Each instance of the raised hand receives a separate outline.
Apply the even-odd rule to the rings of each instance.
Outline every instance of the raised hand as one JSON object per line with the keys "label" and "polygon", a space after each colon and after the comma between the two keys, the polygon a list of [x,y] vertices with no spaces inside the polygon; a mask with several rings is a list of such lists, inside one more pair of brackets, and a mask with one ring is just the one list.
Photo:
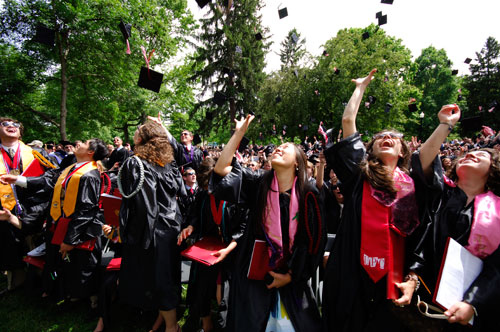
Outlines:
{"label": "raised hand", "polygon": [[235,123],[236,123],[235,127],[235,131],[242,131],[244,134],[247,130],[249,125],[255,117],[256,116],[248,114],[244,119],[243,117],[239,120],[235,119]]}
{"label": "raised hand", "polygon": [[352,79],[352,83],[353,81],[356,85],[356,87],[365,87],[369,85],[371,81],[375,78],[374,75],[377,71],[377,69],[372,69],[368,75],[368,76],[362,78]]}
{"label": "raised hand", "polygon": [[460,118],[461,114],[460,108],[455,104],[451,104],[447,105],[443,105],[441,109],[438,114],[438,118],[441,123],[445,123],[449,124],[453,126],[457,123]]}

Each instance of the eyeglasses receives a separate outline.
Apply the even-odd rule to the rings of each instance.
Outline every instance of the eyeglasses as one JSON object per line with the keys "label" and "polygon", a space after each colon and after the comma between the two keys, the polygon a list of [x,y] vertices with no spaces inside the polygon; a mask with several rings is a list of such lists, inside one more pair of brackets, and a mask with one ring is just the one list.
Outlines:
{"label": "eyeglasses", "polygon": [[9,121],[3,121],[2,123],[1,121],[1,126],[6,127],[12,126],[16,128],[20,128],[21,124],[17,122]]}
{"label": "eyeglasses", "polygon": [[381,133],[374,135],[372,138],[376,140],[377,139],[379,139],[388,136],[394,139],[397,138],[402,138],[403,136],[404,135],[400,133],[386,132],[381,132]]}
{"label": "eyeglasses", "polygon": [[191,134],[187,133],[181,133],[181,136],[188,136]]}
{"label": "eyeglasses", "polygon": [[189,172],[185,173],[185,176],[195,175],[197,173],[193,172]]}
{"label": "eyeglasses", "polygon": [[[447,316],[443,314],[443,310],[440,308],[420,300],[420,296],[417,295],[417,307],[420,313],[425,316],[428,317],[436,319],[448,319],[448,317]],[[429,310],[433,310],[434,311],[438,313],[429,313]]]}

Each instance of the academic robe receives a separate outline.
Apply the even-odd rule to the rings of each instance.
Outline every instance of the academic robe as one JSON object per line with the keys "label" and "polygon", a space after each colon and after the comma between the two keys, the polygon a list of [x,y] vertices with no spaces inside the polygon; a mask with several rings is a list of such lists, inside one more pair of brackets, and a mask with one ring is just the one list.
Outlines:
{"label": "academic robe", "polygon": [[129,157],[129,151],[123,147],[119,150],[115,148],[111,153],[105,165],[107,169],[109,169],[113,167],[116,162],[118,162],[121,166],[125,160]]}
{"label": "academic robe", "polygon": [[[261,221],[255,208],[261,182],[266,172],[254,172],[234,161],[232,171],[222,179],[217,174],[212,174],[209,190],[221,199],[248,207],[251,214],[243,236],[238,243],[238,250],[231,274],[228,321],[225,331],[250,332],[260,332],[265,331],[272,307],[276,304],[278,292],[296,332],[309,331],[321,331],[321,318],[310,285],[306,282],[315,272],[322,258],[326,235],[326,229],[321,219],[321,201],[316,210],[313,196],[308,196],[308,209],[302,213],[308,215],[308,222],[311,238],[307,234],[304,218],[301,217],[290,255],[285,256],[287,265],[284,270],[291,270],[292,281],[282,288],[268,290],[264,281],[247,279],[247,274],[255,239],[265,240],[263,233],[256,231]],[[280,194],[280,208],[281,224],[284,246],[288,244],[289,196],[285,194]],[[280,269],[279,273],[286,273]]]}
{"label": "academic robe", "polygon": [[170,142],[172,147],[174,151],[174,157],[177,164],[180,168],[188,166],[192,167],[196,171],[197,171],[204,157],[203,153],[200,149],[193,145],[191,147],[192,151],[187,151],[186,146],[179,142],[173,137],[171,137]]}
{"label": "academic robe", "polygon": [[[194,229],[192,237],[197,240],[207,236],[217,238],[227,246],[233,240],[238,241],[243,234],[246,224],[246,220],[247,210],[239,207],[234,204],[226,202],[222,211],[223,217],[219,226],[215,223],[211,206],[211,200],[207,191],[200,189],[197,193],[194,203],[190,209],[187,221]],[[215,299],[217,282],[224,283],[224,281],[229,280],[229,268],[234,260],[234,253],[238,250],[237,246],[222,262],[210,267],[193,261],[191,267],[189,285],[187,295],[187,302],[190,307],[190,314],[196,317],[203,317],[210,314],[210,307],[211,301]],[[222,201],[215,199],[216,208],[220,208]]]}
{"label": "academic robe", "polygon": [[[51,243],[54,231],[59,220],[54,220],[50,213],[50,205],[46,210],[44,216],[46,220],[46,263],[44,267],[42,278],[44,291],[48,293],[56,292],[57,297],[86,298],[97,293],[98,287],[97,269],[101,258],[101,248],[100,237],[102,233],[103,215],[98,206],[101,186],[100,172],[96,169],[91,169],[80,177],[74,212],[66,217],[71,219],[63,241],[66,244],[75,246],[90,240],[96,240],[95,245],[92,251],[75,248],[67,253],[69,260],[63,260],[59,252],[60,246]],[[51,198],[57,183],[57,179],[63,170],[53,170],[40,177],[27,178],[27,189],[45,188],[47,192],[52,190]],[[72,180],[71,177],[68,181],[68,187]],[[75,164],[69,167],[75,168]]]}
{"label": "academic robe", "polygon": [[[467,246],[473,221],[474,211],[474,201],[468,204],[466,194],[458,187],[449,185],[449,180],[445,181],[444,174],[439,157],[434,160],[432,166],[432,176],[429,180],[424,177],[418,153],[412,155],[412,176],[415,182],[422,226],[415,235],[410,237],[414,244],[415,249],[410,257],[410,269],[416,272],[423,280],[433,295],[446,244],[447,238],[451,237],[463,246]],[[482,271],[463,296],[463,300],[471,304],[477,309],[478,315],[475,319],[474,330],[487,331],[498,330],[498,304],[500,300],[500,249],[496,249],[493,253],[483,260],[484,265]],[[422,285],[418,292],[422,299],[430,303],[432,298]],[[446,324],[445,329],[455,331],[463,329],[459,324]]]}
{"label": "academic robe", "polygon": [[[177,237],[181,229],[182,219],[176,198],[177,195],[185,195],[183,180],[174,162],[163,167],[141,159],[144,169],[144,182],[140,191],[129,199],[123,198],[120,211],[120,234],[123,246],[119,290],[121,300],[132,306],[147,309],[171,310],[179,304],[181,292],[180,273],[180,255],[177,243]],[[140,176],[139,163],[135,158],[128,158],[122,166],[121,181],[125,194],[130,194],[137,188]]]}
{"label": "academic robe", "polygon": [[397,320],[392,314],[390,306],[394,306],[391,301],[386,299],[387,280],[385,276],[375,284],[360,263],[361,229],[361,219],[363,188],[363,180],[359,164],[365,156],[366,150],[358,132],[334,145],[330,143],[325,151],[325,156],[329,165],[333,169],[343,185],[344,206],[341,220],[325,271],[323,290],[323,306],[322,310],[325,327],[323,331],[397,331],[401,329]]}

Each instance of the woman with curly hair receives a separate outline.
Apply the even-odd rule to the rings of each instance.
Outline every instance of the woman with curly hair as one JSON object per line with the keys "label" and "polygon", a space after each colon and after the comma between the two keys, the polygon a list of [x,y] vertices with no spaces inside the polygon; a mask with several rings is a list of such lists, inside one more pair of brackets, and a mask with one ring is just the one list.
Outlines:
{"label": "woman with curly hair", "polygon": [[123,252],[120,275],[119,291],[121,299],[132,306],[144,309],[158,309],[160,314],[152,329],[157,329],[164,319],[166,325],[166,332],[180,331],[176,318],[176,308],[179,303],[181,294],[180,273],[180,258],[177,244],[177,236],[180,232],[182,219],[176,199],[177,195],[185,194],[182,178],[175,164],[172,151],[165,128],[151,119],[138,128],[134,136],[135,155],[126,160],[119,171],[118,184],[123,197],[120,213],[120,234],[123,244]]}
{"label": "woman with curly hair", "polygon": [[500,196],[500,157],[498,151],[487,148],[470,151],[455,161],[450,172],[450,179],[445,175],[438,155],[441,144],[446,138],[460,117],[460,110],[457,105],[444,105],[438,114],[438,118],[440,123],[428,140],[422,145],[420,152],[412,156],[412,172],[415,179],[423,227],[417,242],[418,244],[411,258],[412,262],[410,267],[425,283],[429,292],[422,288],[418,293],[424,301],[432,301],[432,296],[429,291],[435,288],[448,236],[452,238],[476,256],[482,259],[484,264],[482,271],[462,297],[462,301],[456,303],[443,313],[450,324],[443,323],[443,329],[447,331],[457,331],[463,328],[474,315],[474,330],[489,331],[498,330],[497,307],[500,297]]}
{"label": "woman with curly hair", "polygon": [[356,116],[365,90],[373,78],[377,69],[373,69],[367,77],[355,79],[356,88],[344,111],[342,121],[343,139],[335,145],[332,138],[324,153],[328,163],[343,184],[344,205],[342,217],[326,267],[323,292],[323,316],[326,331],[398,331],[402,329],[393,314],[396,305],[403,306],[410,303],[416,282],[407,278],[403,283],[405,237],[411,233],[418,225],[414,183],[408,173],[410,150],[400,133],[392,130],[386,130],[374,135],[372,140],[365,147],[356,128]]}

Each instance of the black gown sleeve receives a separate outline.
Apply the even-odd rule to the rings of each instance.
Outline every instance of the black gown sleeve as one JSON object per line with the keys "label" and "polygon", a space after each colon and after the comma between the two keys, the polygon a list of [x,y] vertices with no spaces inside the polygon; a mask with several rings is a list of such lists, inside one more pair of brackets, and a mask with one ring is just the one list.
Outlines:
{"label": "black gown sleeve", "polygon": [[74,212],[70,217],[71,221],[68,225],[68,229],[63,242],[71,245],[75,245],[102,235],[103,215],[99,208],[100,184],[101,184],[99,170],[94,170],[81,177],[78,190],[78,195]]}

